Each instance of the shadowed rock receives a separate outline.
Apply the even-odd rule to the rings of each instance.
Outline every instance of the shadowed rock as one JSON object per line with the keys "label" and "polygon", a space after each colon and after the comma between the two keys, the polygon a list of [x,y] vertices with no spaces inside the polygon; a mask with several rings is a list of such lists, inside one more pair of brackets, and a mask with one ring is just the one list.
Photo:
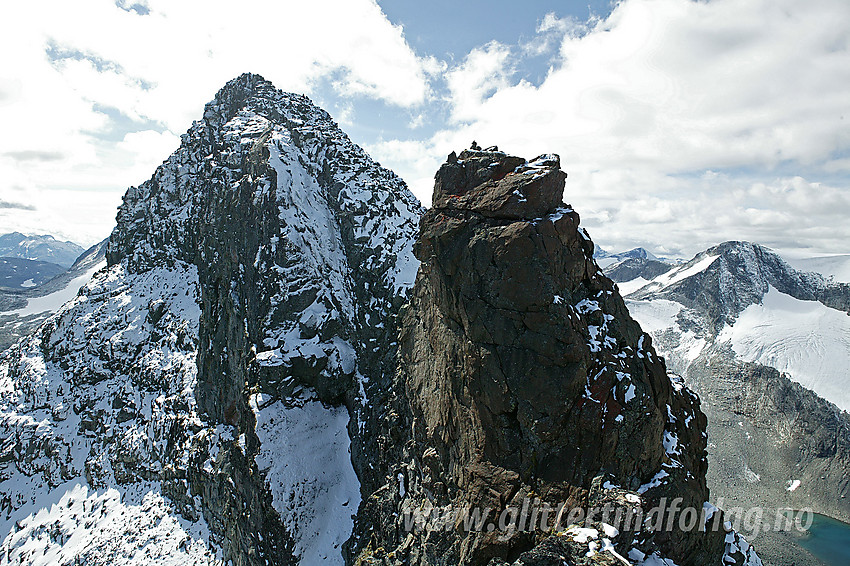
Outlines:
{"label": "shadowed rock", "polygon": [[[422,266],[400,325],[399,413],[407,413],[412,437],[405,449],[398,476],[403,478],[398,504],[405,510],[424,504],[454,509],[470,506],[501,511],[535,497],[550,504],[586,508],[608,500],[626,506],[625,491],[643,488],[644,507],[664,495],[682,496],[685,504],[701,509],[706,497],[705,420],[695,396],[668,378],[663,360],[655,355],[649,338],[631,318],[613,283],[601,273],[593,259],[593,243],[579,224],[579,215],[562,201],[565,177],[556,155],[544,155],[530,162],[498,151],[467,151],[451,156],[436,174],[433,206],[423,217],[414,251]],[[393,556],[409,564],[485,564],[521,558],[532,563],[606,564],[603,556],[587,559],[587,544],[573,544],[568,536],[544,530],[520,532],[471,532],[458,528],[424,533],[402,533]],[[675,531],[656,534],[625,534],[612,544],[625,556],[636,539],[648,553],[659,551],[683,564],[719,563],[723,550],[722,538]],[[391,491],[370,498],[370,505],[386,504]],[[664,439],[677,438],[677,451],[665,450]],[[605,481],[623,488],[614,493],[600,487]],[[372,546],[393,547],[392,537]],[[381,523],[380,512],[370,516],[368,504],[365,515]],[[382,533],[392,529],[392,523],[383,520]],[[665,479],[649,485],[661,470]]]}

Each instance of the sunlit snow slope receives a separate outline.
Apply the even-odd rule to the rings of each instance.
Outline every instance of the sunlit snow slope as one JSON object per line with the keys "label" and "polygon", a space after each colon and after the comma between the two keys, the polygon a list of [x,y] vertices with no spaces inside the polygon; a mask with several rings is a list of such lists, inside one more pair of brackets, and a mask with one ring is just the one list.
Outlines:
{"label": "sunlit snow slope", "polygon": [[771,287],[761,303],[749,306],[740,315],[733,325],[725,328],[717,338],[718,342],[730,342],[735,353],[742,359],[767,365],[788,374],[790,378],[845,410],[850,411],[850,318],[847,314],[825,306],[816,301],[802,301],[782,293]]}

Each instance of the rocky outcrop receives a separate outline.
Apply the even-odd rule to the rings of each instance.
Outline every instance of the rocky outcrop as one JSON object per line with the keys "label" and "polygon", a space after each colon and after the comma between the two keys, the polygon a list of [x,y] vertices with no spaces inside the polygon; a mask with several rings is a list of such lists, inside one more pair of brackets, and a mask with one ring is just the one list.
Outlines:
{"label": "rocky outcrop", "polygon": [[[196,467],[188,471],[194,492],[202,494],[207,518],[234,564],[287,563],[308,550],[298,544],[299,533],[283,529],[280,504],[275,510],[253,458],[261,448],[255,430],[259,409],[281,402],[302,403],[304,387],[329,406],[345,404],[352,415],[353,461],[365,486],[383,479],[380,452],[372,448],[374,413],[380,413],[395,363],[395,315],[416,270],[415,260],[409,256],[420,206],[399,178],[376,164],[305,97],[283,93],[257,75],[245,75],[229,83],[205,109],[204,118],[185,136],[181,148],[149,182],[127,193],[109,247],[109,263],[126,263],[132,271],[177,258],[197,265],[202,305],[199,330],[197,403],[210,426],[232,426],[247,438],[246,450],[229,445],[211,472]],[[266,400],[255,409],[249,401],[258,393]]]}
{"label": "rocky outcrop", "polygon": [[[613,283],[599,271],[593,259],[593,245],[574,210],[561,202],[565,178],[556,155],[545,155],[529,162],[500,152],[468,150],[450,157],[435,175],[434,206],[423,216],[415,252],[422,265],[408,306],[403,310],[401,327],[398,412],[406,415],[410,431],[397,473],[397,486],[373,494],[365,504],[364,516],[377,519],[368,543],[361,546],[359,559],[368,563],[473,564],[516,560],[523,564],[604,563],[611,554],[588,552],[587,539],[578,544],[568,533],[538,530],[504,533],[496,529],[473,532],[460,528],[407,532],[380,518],[392,508],[421,509],[425,504],[443,509],[475,508],[501,511],[535,497],[554,506],[590,507],[616,495],[599,486],[620,489],[620,501],[641,501],[647,508],[662,495],[683,496],[685,505],[701,509],[706,499],[705,420],[696,397],[667,376],[663,360],[655,354],[650,339],[630,316]],[[619,554],[659,552],[683,565],[719,563],[724,551],[722,535],[675,531],[667,533],[628,533],[613,543]]]}

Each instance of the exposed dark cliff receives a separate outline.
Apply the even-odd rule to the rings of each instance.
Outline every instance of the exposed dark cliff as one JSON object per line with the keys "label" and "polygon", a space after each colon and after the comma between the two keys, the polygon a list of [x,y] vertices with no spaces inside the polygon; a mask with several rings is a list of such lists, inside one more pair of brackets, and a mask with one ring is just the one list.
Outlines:
{"label": "exposed dark cliff", "polygon": [[[434,207],[423,216],[415,252],[422,265],[408,306],[403,310],[400,336],[399,413],[408,413],[409,437],[399,463],[398,488],[375,493],[366,503],[365,515],[375,522],[369,546],[361,551],[361,559],[378,563],[445,564],[478,564],[519,559],[521,563],[554,564],[566,557],[571,564],[607,563],[563,531],[470,532],[460,528],[407,533],[385,518],[391,502],[407,510],[433,506],[445,509],[488,508],[498,512],[532,498],[557,506],[592,507],[603,501],[639,501],[648,508],[662,496],[681,496],[685,505],[701,509],[706,499],[705,420],[696,397],[667,376],[663,360],[656,355],[647,336],[632,319],[612,282],[599,271],[593,260],[593,246],[575,211],[561,202],[565,176],[555,155],[542,156],[530,162],[495,151],[465,151],[442,166],[435,177]],[[668,533],[629,533],[614,541],[615,550],[625,557],[633,549],[670,556],[681,565],[719,563],[725,550],[722,536],[675,531]],[[601,484],[623,488],[601,490]]]}
{"label": "exposed dark cliff", "polygon": [[489,507],[496,514],[530,500],[582,510],[609,503],[620,510],[650,509],[663,498],[682,497],[681,506],[702,510],[708,496],[705,481],[705,420],[696,397],[668,375],[649,338],[630,317],[612,282],[599,273],[577,213],[561,202],[565,176],[554,154],[528,161],[496,151],[470,151],[454,156],[437,172],[433,210],[424,212],[403,182],[350,141],[329,116],[304,97],[281,92],[257,75],[244,75],[226,84],[150,179],[126,192],[106,253],[108,262],[67,306],[0,357],[0,518],[10,534],[0,543],[0,558],[19,563],[47,560],[107,566],[119,556],[162,556],[176,563],[251,565],[332,563],[371,564],[571,564],[648,563],[664,555],[683,565],[756,562],[749,546],[734,533],[700,534],[696,529],[646,530],[641,522],[615,533],[597,517],[588,533],[565,522],[557,529],[467,529],[456,523],[437,529],[408,528],[408,511],[420,507]]}
{"label": "exposed dark cliff", "polygon": [[847,521],[850,517],[846,496],[850,489],[850,415],[769,367],[735,361],[731,356],[702,356],[689,368],[688,379],[710,408],[710,438],[714,455],[710,477],[716,487],[714,498],[723,498],[729,506],[813,507],[819,512]]}

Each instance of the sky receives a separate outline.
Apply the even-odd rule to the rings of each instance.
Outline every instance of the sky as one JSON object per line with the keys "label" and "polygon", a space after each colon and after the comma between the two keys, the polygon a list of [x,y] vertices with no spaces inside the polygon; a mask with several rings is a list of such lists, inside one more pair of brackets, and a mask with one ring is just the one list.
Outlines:
{"label": "sky", "polygon": [[225,1],[213,0],[34,0],[0,3],[0,232],[48,233],[88,246],[108,236],[124,191],[148,179],[222,85],[243,72],[259,73],[283,90],[307,94],[380,163],[398,173],[427,207],[436,170],[451,151],[466,148],[473,141],[529,158],[557,152],[568,176],[564,199],[576,208],[597,245],[613,252],[641,246],[659,255],[687,257],[726,239],[750,240],[793,255],[850,254],[850,2],[843,0],[637,0],[570,2],[553,0],[438,2],[401,0]]}

